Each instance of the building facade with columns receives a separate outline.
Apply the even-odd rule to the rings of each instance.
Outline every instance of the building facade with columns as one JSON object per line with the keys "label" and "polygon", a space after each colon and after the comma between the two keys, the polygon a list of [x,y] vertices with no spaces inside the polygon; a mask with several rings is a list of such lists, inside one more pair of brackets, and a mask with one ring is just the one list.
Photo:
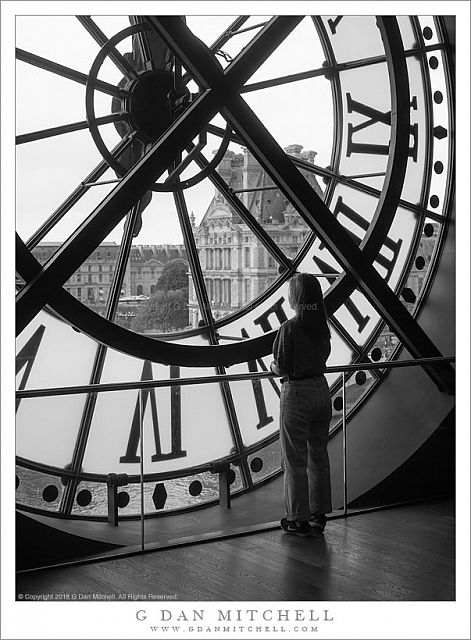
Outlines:
{"label": "building facade with columns", "polygon": [[[215,320],[235,311],[254,300],[268,288],[278,277],[278,265],[264,246],[217,189],[199,225],[192,219],[193,231],[213,316]],[[276,244],[289,258],[293,258],[305,241],[310,231],[308,226],[279,190],[271,187],[271,179],[248,150],[240,154],[228,151],[218,167],[218,171],[221,176]],[[189,297],[190,325],[197,327],[201,317],[194,286],[190,278]],[[313,165],[316,154],[314,151],[304,151],[301,145],[294,144],[284,149],[288,154]],[[313,173],[301,170],[318,195],[322,196],[322,191]]]}

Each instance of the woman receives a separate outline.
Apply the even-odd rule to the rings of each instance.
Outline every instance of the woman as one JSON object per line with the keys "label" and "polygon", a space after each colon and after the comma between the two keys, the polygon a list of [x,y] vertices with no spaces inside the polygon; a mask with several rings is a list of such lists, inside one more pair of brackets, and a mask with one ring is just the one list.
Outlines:
{"label": "woman", "polygon": [[323,533],[326,522],[325,514],[331,511],[330,469],[327,448],[329,426],[332,414],[330,395],[325,375],[326,361],[330,353],[330,332],[327,321],[321,288],[316,277],[306,273],[296,273],[289,283],[289,303],[296,315],[282,324],[274,341],[274,361],[271,366],[273,372],[282,377],[282,385],[280,411],[280,437],[284,478],[284,500],[286,515],[280,522],[284,532],[300,536],[308,536],[314,531]]}

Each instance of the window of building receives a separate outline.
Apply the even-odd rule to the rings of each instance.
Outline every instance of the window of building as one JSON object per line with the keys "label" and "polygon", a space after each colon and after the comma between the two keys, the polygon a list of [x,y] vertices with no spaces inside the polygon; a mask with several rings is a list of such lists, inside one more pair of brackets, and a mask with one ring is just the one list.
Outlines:
{"label": "window of building", "polygon": [[77,289],[77,297],[80,298],[81,298],[82,293],[82,289],[80,287],[78,288]]}
{"label": "window of building", "polygon": [[143,286],[141,285],[137,285],[136,294],[139,295],[143,295]]}
{"label": "window of building", "polygon": [[268,267],[271,268],[275,268],[276,264],[274,259],[273,256],[269,255],[268,258]]}
{"label": "window of building", "polygon": [[80,283],[81,281],[81,275],[80,273],[76,275],[77,279],[77,283]]}
{"label": "window of building", "polygon": [[88,283],[92,283],[93,282],[93,278],[92,275],[88,275]]}
{"label": "window of building", "polygon": [[249,303],[251,295],[250,288],[251,282],[250,284],[250,279],[245,279],[244,286],[244,301]]}
{"label": "window of building", "polygon": [[226,270],[230,270],[231,268],[231,253],[230,249],[224,249],[224,269]]}
{"label": "window of building", "polygon": [[102,272],[103,268],[102,270],[102,265],[99,265],[98,267],[98,271],[101,272]]}
{"label": "window of building", "polygon": [[244,256],[244,266],[246,267],[250,267],[250,247],[245,247]]}
{"label": "window of building", "polygon": [[101,274],[99,274],[99,282],[103,282],[103,275]]}

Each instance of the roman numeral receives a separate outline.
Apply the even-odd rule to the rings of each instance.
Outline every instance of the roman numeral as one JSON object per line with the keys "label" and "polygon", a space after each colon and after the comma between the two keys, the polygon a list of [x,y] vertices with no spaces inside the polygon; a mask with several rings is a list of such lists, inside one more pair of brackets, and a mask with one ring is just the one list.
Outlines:
{"label": "roman numeral", "polygon": [[[357,113],[364,116],[368,119],[362,123],[355,126],[348,122],[347,135],[347,155],[363,153],[363,154],[388,155],[389,151],[389,144],[363,143],[353,141],[354,134],[377,123],[383,123],[391,128],[391,111],[383,112],[353,99],[350,93],[346,93],[347,105],[347,109],[348,113]],[[412,157],[414,162],[417,162],[418,142],[418,124],[416,123],[410,126],[410,133],[413,138],[413,143],[409,150],[408,156]],[[412,109],[417,110],[417,97],[413,96],[410,105]]]}
{"label": "roman numeral", "polygon": [[338,15],[334,20],[332,19],[328,19],[327,22],[329,26],[332,35],[336,35],[336,29],[339,23],[342,19],[344,15]]}
{"label": "roman numeral", "polygon": [[[252,386],[257,410],[259,421],[256,427],[258,430],[273,422],[273,417],[268,415],[261,380],[252,380]],[[263,371],[268,371],[262,359],[257,360],[252,360],[247,363],[248,365],[249,372],[257,372],[258,370],[257,361]],[[241,334],[244,338],[248,338],[249,335],[245,328],[241,328]],[[275,382],[275,389],[280,396],[279,390]]]}
{"label": "roman numeral", "polygon": [[[374,262],[381,266],[385,270],[384,279],[388,282],[396,264],[402,244],[402,238],[395,241],[388,237],[384,241],[381,250],[375,258]],[[340,215],[344,216],[352,223],[366,233],[369,226],[369,222],[344,202],[342,196],[339,196],[334,209],[333,214],[338,220]],[[345,227],[347,232],[357,245],[360,245],[362,238],[350,229]],[[382,253],[386,249],[391,252],[392,256],[388,257]],[[318,248],[323,249],[324,245],[322,243]]]}
{"label": "roman numeral", "polygon": [[280,325],[287,320],[286,314],[283,308],[283,304],[285,301],[284,297],[281,297],[277,302],[272,305],[269,309],[260,316],[254,320],[254,325],[260,325],[264,333],[272,330],[272,326],[270,322],[269,318],[274,314],[278,320]]}
{"label": "roman numeral", "polygon": [[[45,330],[45,326],[41,324],[35,332],[23,347],[16,357],[16,376],[25,366],[25,369],[18,388],[21,392],[25,388],[41,343]],[[15,412],[17,412],[21,402],[22,398],[17,398]]]}
{"label": "roman numeral", "polygon": [[[150,401],[151,415],[155,447],[155,453],[151,458],[153,462],[184,457],[188,454],[181,449],[181,388],[172,386],[170,391],[171,395],[171,453],[162,453],[156,396],[155,389],[148,389],[143,391],[142,403],[143,421],[149,399]],[[136,403],[126,451],[125,455],[120,457],[120,463],[140,463],[140,457],[137,453],[140,437],[140,426],[139,419],[140,409],[138,396]],[[142,369],[141,381],[153,379],[152,365],[150,361],[145,361]],[[170,378],[178,378],[180,369],[175,366],[170,366]]]}
{"label": "roman numeral", "polygon": [[[350,298],[343,304],[354,320],[357,326],[357,330],[360,334],[365,329],[371,317],[367,315],[363,315],[359,309]],[[320,258],[314,256],[313,259],[322,274],[335,274],[339,273],[334,267],[330,266]],[[326,277],[330,285],[332,283],[337,279],[334,277]]]}

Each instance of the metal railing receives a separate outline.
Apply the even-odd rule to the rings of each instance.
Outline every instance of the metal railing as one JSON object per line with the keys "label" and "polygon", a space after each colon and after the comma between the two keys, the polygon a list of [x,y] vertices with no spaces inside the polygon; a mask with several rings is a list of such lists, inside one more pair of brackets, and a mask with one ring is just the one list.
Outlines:
{"label": "metal railing", "polygon": [[[139,391],[139,414],[140,464],[139,478],[141,507],[140,511],[141,533],[141,549],[144,550],[145,519],[144,496],[144,391],[161,387],[182,386],[215,383],[258,380],[280,377],[269,371],[258,372],[179,378],[112,383],[89,384],[85,385],[22,390],[16,392],[16,399],[48,397],[90,393],[94,394],[135,389]],[[455,356],[444,357],[413,359],[394,361],[367,362],[327,367],[325,374],[341,373],[342,389],[342,457],[343,479],[343,515],[347,514],[348,507],[347,444],[347,416],[346,387],[347,373],[366,370],[385,370],[405,367],[437,365],[455,362]],[[219,478],[219,498],[221,506],[226,501],[225,507],[228,508],[230,498],[227,477],[223,479]],[[115,493],[109,492],[112,497],[112,510],[108,501],[108,522],[117,524],[117,507]],[[227,473],[227,468],[221,471],[215,467],[219,461],[213,461],[206,465],[202,465],[201,469],[206,468],[214,473]],[[75,476],[75,473],[62,470],[57,475]],[[181,474],[169,472],[172,477],[181,477]],[[91,474],[78,474],[86,480]],[[130,480],[133,476],[126,477]],[[194,472],[196,468],[189,471]],[[241,456],[234,456],[235,459]]]}

